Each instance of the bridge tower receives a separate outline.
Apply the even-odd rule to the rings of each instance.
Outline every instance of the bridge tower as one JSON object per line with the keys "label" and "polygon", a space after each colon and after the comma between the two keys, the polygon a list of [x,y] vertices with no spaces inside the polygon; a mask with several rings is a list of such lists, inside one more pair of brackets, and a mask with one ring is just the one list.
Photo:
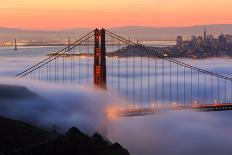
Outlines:
{"label": "bridge tower", "polygon": [[95,29],[94,32],[94,85],[100,88],[106,89],[106,55],[105,38],[105,31],[104,29],[98,30],[100,29]]}

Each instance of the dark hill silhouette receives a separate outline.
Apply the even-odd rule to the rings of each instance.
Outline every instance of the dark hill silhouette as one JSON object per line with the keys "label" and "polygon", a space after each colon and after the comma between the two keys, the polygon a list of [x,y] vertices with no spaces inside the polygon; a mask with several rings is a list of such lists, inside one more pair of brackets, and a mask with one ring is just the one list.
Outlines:
{"label": "dark hill silhouette", "polygon": [[96,133],[91,137],[89,137],[81,132],[77,127],[73,127],[64,135],[53,132],[45,131],[47,130],[40,129],[29,124],[21,121],[12,120],[7,118],[0,117],[0,124],[1,128],[0,133],[0,155],[9,155],[7,154],[16,155],[94,155],[129,155],[128,151],[119,144],[118,143],[112,144],[109,140],[105,139],[100,135]]}

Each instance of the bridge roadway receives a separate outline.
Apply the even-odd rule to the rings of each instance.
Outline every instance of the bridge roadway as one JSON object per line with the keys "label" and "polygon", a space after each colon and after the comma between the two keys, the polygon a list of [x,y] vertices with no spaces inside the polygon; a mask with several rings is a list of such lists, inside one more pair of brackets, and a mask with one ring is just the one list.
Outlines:
{"label": "bridge roadway", "polygon": [[138,107],[120,108],[108,108],[106,111],[107,115],[109,118],[124,117],[142,116],[158,114],[160,111],[165,110],[194,110],[204,112],[219,111],[223,111],[232,110],[232,103],[222,103],[218,104],[193,104],[188,106],[180,105],[161,106],[155,106],[143,108]]}

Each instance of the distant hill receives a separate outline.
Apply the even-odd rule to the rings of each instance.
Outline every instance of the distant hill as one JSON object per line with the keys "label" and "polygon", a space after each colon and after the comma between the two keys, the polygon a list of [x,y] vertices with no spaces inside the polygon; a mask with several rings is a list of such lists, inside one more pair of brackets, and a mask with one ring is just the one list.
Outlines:
{"label": "distant hill", "polygon": [[[208,33],[212,34],[217,36],[218,35],[222,33],[228,34],[232,34],[232,24],[215,24],[213,25],[201,25],[185,27],[149,27],[135,26],[117,27],[109,28],[112,32],[117,33],[127,38],[131,37],[132,38],[140,40],[175,40],[177,35],[182,35],[185,37],[189,37],[193,35],[203,35],[203,31],[205,27],[206,28]],[[47,40],[64,39],[68,37],[75,38],[77,38],[85,34],[91,30],[92,29],[84,28],[80,28],[67,30],[57,31],[30,31],[14,28],[1,28],[0,26],[0,41],[3,40],[9,40],[15,38],[21,39],[24,40]]]}
{"label": "distant hill", "polygon": [[216,36],[217,36],[222,33],[227,34],[232,34],[232,24],[218,24],[214,25],[202,25],[186,27],[162,27],[158,28],[150,27],[132,26],[124,27],[111,28],[112,31],[116,33],[124,35],[126,37],[130,37],[141,40],[175,40],[178,35],[181,35],[187,38],[191,37],[193,35],[203,35],[204,29],[206,29],[208,34],[212,34]]}
{"label": "distant hill", "polygon": [[69,37],[78,39],[77,38],[85,34],[91,30],[86,28],[81,28],[69,30],[57,31],[51,31],[27,30],[20,29],[14,28],[6,28],[0,27],[0,41],[8,40],[12,40],[15,38],[17,38],[19,40],[37,40],[41,41],[52,40],[62,39],[66,39]]}

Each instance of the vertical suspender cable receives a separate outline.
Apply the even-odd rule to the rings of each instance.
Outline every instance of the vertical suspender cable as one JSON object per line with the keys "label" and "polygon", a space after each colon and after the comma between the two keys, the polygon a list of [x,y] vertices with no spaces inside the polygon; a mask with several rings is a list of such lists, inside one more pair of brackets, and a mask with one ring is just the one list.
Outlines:
{"label": "vertical suspender cable", "polygon": [[220,89],[220,80],[219,82],[220,79],[218,77],[218,103],[220,103],[220,97],[219,93]]}
{"label": "vertical suspender cable", "polygon": [[211,103],[213,103],[213,76],[211,76]]}
{"label": "vertical suspender cable", "polygon": [[[112,65],[111,70],[111,76],[112,80],[111,81],[112,89],[114,89],[114,55],[112,55],[111,62],[111,67]],[[114,48],[113,50],[114,46],[114,40],[112,36],[111,38],[111,52],[114,52]]]}
{"label": "vertical suspender cable", "polygon": [[157,57],[155,54],[155,103],[157,103]]}
{"label": "vertical suspender cable", "polygon": [[150,102],[150,53],[148,53],[148,105]]}
{"label": "vertical suspender cable", "polygon": [[126,91],[127,101],[129,99],[129,95],[128,86],[128,77],[129,79],[128,74],[128,58],[129,54],[128,56],[128,51],[126,51]]}
{"label": "vertical suspender cable", "polygon": [[63,55],[62,58],[63,56],[63,84],[65,81],[65,57],[67,56]]}
{"label": "vertical suspender cable", "polygon": [[190,88],[191,86],[190,91],[191,95],[190,93],[191,102],[191,106],[193,103],[193,89],[192,85],[193,87],[192,83],[192,79],[193,73],[192,75],[193,70],[191,68],[191,72],[190,79],[191,77],[190,82]]}
{"label": "vertical suspender cable", "polygon": [[56,82],[58,82],[58,72],[57,74],[58,68],[58,61],[57,60],[58,58],[55,59],[56,63],[56,69],[55,67],[56,71]]}
{"label": "vertical suspender cable", "polygon": [[186,84],[186,70],[184,66],[184,106],[186,103],[186,94],[185,90]]}
{"label": "vertical suspender cable", "polygon": [[89,64],[90,66],[89,61],[90,57],[89,48],[90,44],[89,46],[89,38],[87,41],[87,59],[86,57],[87,63],[87,72],[86,76],[87,80],[87,84],[89,84],[89,80],[90,76],[89,74],[90,74],[89,70],[90,72],[90,68]]}
{"label": "vertical suspender cable", "polygon": [[133,50],[133,102],[135,105],[135,50]]}
{"label": "vertical suspender cable", "polygon": [[81,83],[81,66],[80,62],[81,58],[80,59],[81,51],[81,47],[79,44],[79,50],[78,63],[78,81],[80,85]]}
{"label": "vertical suspender cable", "polygon": [[[82,59],[80,55],[79,59],[80,57],[79,61],[80,71],[80,82],[82,85]],[[80,47],[80,54],[82,54],[82,49],[83,49],[81,44]]]}
{"label": "vertical suspender cable", "polygon": [[204,102],[206,105],[206,74],[204,74]]}
{"label": "vertical suspender cable", "polygon": [[200,89],[199,81],[200,83],[200,79],[199,75],[200,77],[199,72],[198,70],[198,85],[197,88],[198,86],[197,91],[198,98],[197,96],[198,100],[197,102],[200,103],[200,91],[199,93]]}
{"label": "vertical suspender cable", "polygon": [[169,61],[169,68],[170,66],[169,71],[169,77],[170,75],[169,80],[169,96],[170,104],[172,104],[172,81],[171,74],[172,68],[171,64],[172,66],[171,61]]}
{"label": "vertical suspender cable", "polygon": [[228,102],[227,101],[227,93],[226,80],[224,80],[225,82],[225,86],[224,84],[225,88],[225,93],[224,91],[225,95],[224,98],[225,96],[224,103]]}
{"label": "vertical suspender cable", "polygon": [[231,90],[230,95],[231,95],[229,101],[230,104],[232,101],[232,81],[230,81],[230,92]]}
{"label": "vertical suspender cable", "polygon": [[143,66],[143,60],[142,62],[143,58],[142,59],[143,55],[142,51],[140,51],[140,56],[141,54],[140,61],[140,103],[142,108],[143,96],[142,89],[143,87],[142,86],[143,82],[142,84],[142,79],[143,77],[142,78],[143,74],[142,76],[143,72],[142,74],[143,68],[142,70]]}
{"label": "vertical suspender cable", "polygon": [[118,40],[118,67],[117,65],[118,69],[117,67],[118,71],[118,96],[120,93],[120,51],[119,53],[120,45],[120,40]]}
{"label": "vertical suspender cable", "polygon": [[165,68],[164,64],[164,60],[162,57],[162,103],[164,106],[164,100],[165,98],[164,93],[165,89],[164,91],[165,88],[164,83],[164,70]]}
{"label": "vertical suspender cable", "polygon": [[75,48],[73,48],[73,81],[75,84]]}
{"label": "vertical suspender cable", "polygon": [[47,75],[46,73],[47,77],[47,83],[49,79],[48,78],[48,63],[46,64],[47,70]]}
{"label": "vertical suspender cable", "polygon": [[177,83],[177,89],[176,87],[177,91],[176,89],[177,93],[176,91],[177,97],[177,104],[179,104],[179,73],[178,72],[179,68],[178,70],[179,67],[177,63],[177,75],[176,73],[177,77],[177,80],[176,78],[177,81],[176,80]]}

